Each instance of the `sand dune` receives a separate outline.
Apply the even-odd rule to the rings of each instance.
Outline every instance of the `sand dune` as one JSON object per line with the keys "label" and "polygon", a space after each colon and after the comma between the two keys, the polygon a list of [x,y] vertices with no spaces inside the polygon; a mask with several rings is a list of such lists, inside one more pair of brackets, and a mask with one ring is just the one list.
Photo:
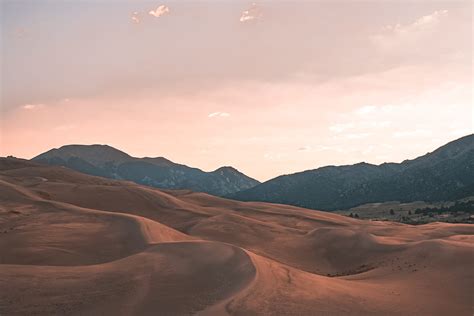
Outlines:
{"label": "sand dune", "polygon": [[3,311],[6,315],[25,314],[44,314],[127,315],[186,314],[199,311],[219,301],[230,297],[246,286],[254,277],[255,269],[247,254],[241,249],[220,243],[208,242],[178,242],[174,243],[162,243],[149,247],[140,253],[100,265],[65,267],[14,265],[3,265],[0,274],[0,278],[8,290],[1,294],[2,301],[6,304]]}
{"label": "sand dune", "polygon": [[162,191],[123,181],[117,181],[88,176],[61,167],[49,167],[14,159],[0,159],[0,315],[185,315],[190,314],[213,315],[472,315],[474,280],[474,229],[472,225],[436,223],[413,227],[397,223],[363,221],[328,213],[275,204],[238,202],[189,191]]}

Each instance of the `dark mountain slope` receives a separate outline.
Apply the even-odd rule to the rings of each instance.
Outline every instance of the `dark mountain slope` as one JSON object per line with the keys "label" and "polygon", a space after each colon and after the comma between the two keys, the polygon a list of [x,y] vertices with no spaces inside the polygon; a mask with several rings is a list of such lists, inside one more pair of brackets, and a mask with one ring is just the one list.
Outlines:
{"label": "dark mountain slope", "polygon": [[250,188],[260,183],[231,167],[224,167],[212,172],[205,172],[199,169],[175,163],[163,157],[152,158],[148,157],[142,158],[136,158],[107,145],[68,145],[57,149],[53,149],[35,157],[33,161],[46,164],[64,166],[77,171],[92,175],[116,179],[123,179],[159,188],[174,189],[186,189],[218,195],[224,195]]}
{"label": "dark mountain slope", "polygon": [[392,201],[410,202],[418,200],[431,201],[454,200],[474,194],[474,135],[469,135],[449,143],[430,153],[412,160],[407,160],[400,163],[386,163],[379,165],[374,165],[366,163],[344,166],[330,166],[288,175],[281,176],[244,191],[238,192],[229,197],[245,201],[261,201],[288,204],[315,209],[332,210],[349,208],[366,203]]}

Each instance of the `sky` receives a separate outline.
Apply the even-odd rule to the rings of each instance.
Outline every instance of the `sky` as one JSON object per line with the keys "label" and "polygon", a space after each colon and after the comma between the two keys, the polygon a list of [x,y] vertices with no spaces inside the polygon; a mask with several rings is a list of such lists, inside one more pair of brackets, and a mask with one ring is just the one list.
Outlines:
{"label": "sky", "polygon": [[398,162],[425,154],[450,141],[474,132],[473,94],[473,5],[471,1],[374,1],[212,1],[2,0],[0,16],[1,37],[0,122],[0,156],[31,158],[47,150],[69,144],[107,144],[138,157],[163,156],[173,161],[208,171],[230,165],[252,177],[264,181],[280,175],[331,165],[351,164],[363,161],[371,163]]}

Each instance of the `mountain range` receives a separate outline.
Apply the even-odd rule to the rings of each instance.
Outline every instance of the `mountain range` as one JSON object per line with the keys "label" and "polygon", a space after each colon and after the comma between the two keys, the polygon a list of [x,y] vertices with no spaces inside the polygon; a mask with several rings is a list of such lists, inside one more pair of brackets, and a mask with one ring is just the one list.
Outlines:
{"label": "mountain range", "polygon": [[248,189],[230,195],[231,198],[244,201],[261,201],[293,205],[312,209],[329,210],[347,209],[356,206],[367,203],[393,201],[407,202],[416,201],[450,201],[474,195],[474,133],[451,142],[437,149],[433,152],[412,160],[406,160],[401,163],[385,163],[377,165],[362,162],[354,165],[336,166],[328,166],[289,175],[283,175]]}
{"label": "mountain range", "polygon": [[136,183],[164,189],[187,189],[198,192],[203,192],[219,196],[227,195],[239,191],[247,189],[260,183],[256,180],[251,178],[231,167],[223,167],[211,172],[205,172],[197,168],[175,163],[163,157],[149,158],[150,157],[140,158],[132,157],[126,153],[107,145],[67,145],[59,148],[50,150],[33,158],[35,162],[66,167],[86,174],[114,179],[130,180]]}
{"label": "mountain range", "polygon": [[474,195],[474,134],[453,141],[425,155],[412,160],[406,160],[400,163],[386,163],[375,165],[363,162],[352,165],[336,166],[328,166],[288,175],[283,175],[262,183],[246,175],[231,167],[223,167],[211,172],[205,172],[199,169],[175,163],[163,157],[149,158],[137,158],[107,145],[69,145],[48,151],[32,159],[36,162],[67,167],[86,174],[115,179],[129,180],[136,183],[164,189],[187,189],[243,201],[259,201],[293,205],[312,209],[329,211],[346,209],[368,203],[395,201],[405,202],[420,201],[432,202],[441,201],[452,201]]}

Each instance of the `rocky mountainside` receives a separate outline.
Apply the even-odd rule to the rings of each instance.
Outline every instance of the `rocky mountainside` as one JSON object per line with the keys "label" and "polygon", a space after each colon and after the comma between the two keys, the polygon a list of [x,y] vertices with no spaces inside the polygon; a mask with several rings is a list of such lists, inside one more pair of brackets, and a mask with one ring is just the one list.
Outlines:
{"label": "rocky mountainside", "polygon": [[231,198],[246,201],[262,201],[294,205],[314,209],[331,210],[346,209],[367,203],[391,201],[409,202],[414,201],[446,201],[460,199],[474,194],[474,135],[468,135],[445,145],[430,153],[412,160],[407,160],[400,163],[386,163],[379,165],[364,163],[342,166],[329,166],[288,175],[280,176],[249,189],[230,195]]}
{"label": "rocky mountainside", "polygon": [[163,157],[149,158],[135,158],[108,145],[68,145],[60,148],[50,150],[33,158],[33,161],[46,164],[64,166],[77,171],[92,175],[109,178],[129,180],[137,183],[164,189],[188,189],[194,191],[208,193],[221,196],[248,189],[260,183],[256,180],[251,178],[231,167],[223,167],[211,172],[205,172],[199,169],[175,163]]}

